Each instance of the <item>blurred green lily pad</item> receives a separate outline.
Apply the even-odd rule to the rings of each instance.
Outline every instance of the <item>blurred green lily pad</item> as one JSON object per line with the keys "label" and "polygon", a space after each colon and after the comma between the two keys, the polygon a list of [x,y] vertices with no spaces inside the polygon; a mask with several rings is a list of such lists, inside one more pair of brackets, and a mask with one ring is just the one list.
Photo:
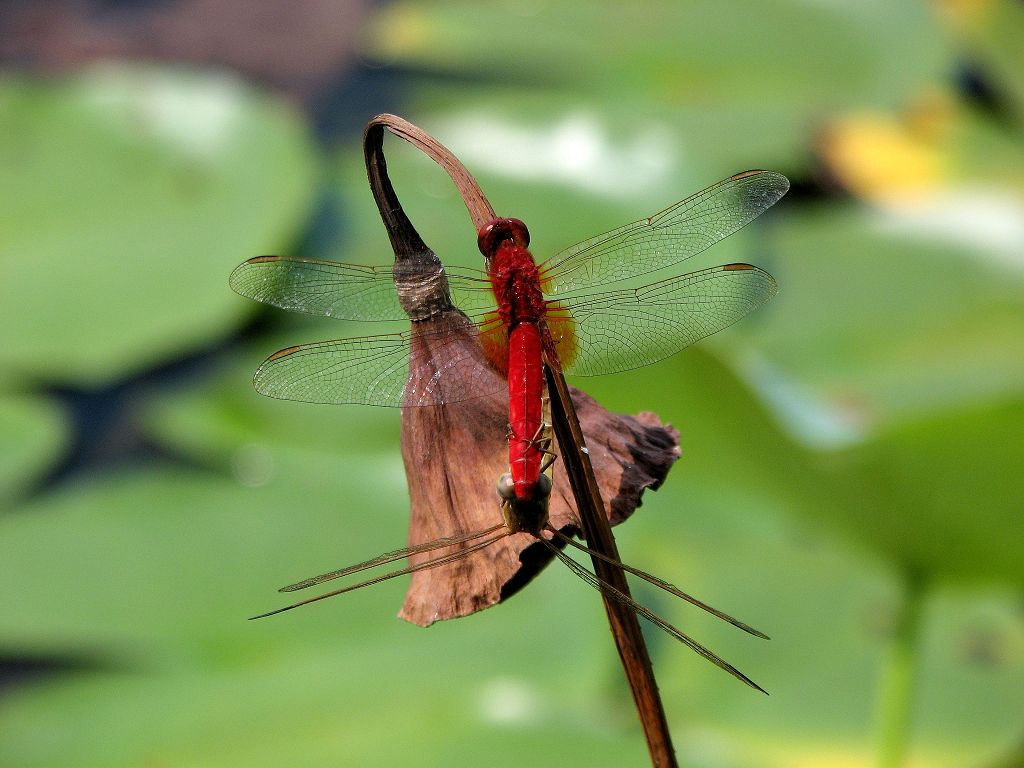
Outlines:
{"label": "blurred green lily pad", "polygon": [[892,428],[874,439],[836,455],[832,469],[844,476],[848,495],[845,504],[825,510],[839,526],[850,528],[905,568],[931,576],[1004,582],[1019,587],[1024,584],[1024,480],[1019,469],[1024,466],[1024,400],[963,408]]}
{"label": "blurred green lily pad", "polygon": [[[791,104],[844,103],[886,98],[944,74],[952,50],[943,43],[939,19],[925,2],[889,4],[876,0],[851,7],[791,1],[767,5],[750,0],[722,5],[711,0],[682,4],[667,2],[601,8],[579,1],[555,4],[511,5],[500,0],[492,2],[396,3],[379,17],[371,51],[387,61],[444,69],[507,82],[529,82],[623,97],[635,91],[651,101],[698,101],[705,104],[736,100],[781,100]],[[585,26],[587,34],[566,34]]]}
{"label": "blurred green lily pad", "polygon": [[395,332],[407,326],[402,323],[349,323],[328,319],[310,319],[275,309],[266,310],[278,321],[278,331],[263,335],[227,356],[221,366],[210,375],[176,391],[148,399],[140,410],[143,426],[149,437],[175,453],[232,475],[245,485],[261,485],[267,453],[280,451],[332,455],[370,460],[376,457],[388,462],[399,456],[400,408],[326,405],[273,399],[256,393],[252,383],[253,374],[264,359],[277,350],[295,344],[374,332],[374,324],[377,332]]}
{"label": "blurred green lily pad", "polygon": [[[563,569],[552,568],[514,600],[470,619],[441,623],[426,631],[393,618],[404,584],[398,581],[264,621],[246,622],[244,616],[276,604],[272,585],[379,550],[403,534],[403,495],[390,479],[399,472],[341,457],[296,452],[268,485],[252,490],[210,474],[154,471],[67,489],[0,523],[0,577],[19,586],[2,597],[0,641],[6,649],[100,661],[100,669],[19,687],[0,705],[0,761],[33,767],[66,765],[69,753],[80,766],[129,766],[145,760],[216,766],[277,765],[300,754],[308,765],[406,762],[428,750],[443,764],[471,762],[513,766],[527,755],[538,766],[577,761],[609,766],[642,759],[643,743],[635,727],[598,595]],[[762,626],[776,638],[770,643],[752,639],[642,587],[636,594],[769,686],[773,698],[759,697],[676,644],[652,635],[652,649],[679,746],[698,766],[819,765],[868,742],[874,670],[884,650],[884,633],[874,628],[895,590],[874,567],[822,540],[796,536],[762,500],[724,509],[721,495],[666,485],[619,536],[627,558]],[[924,674],[941,670],[941,686],[926,691],[928,746],[943,740],[938,724],[957,742],[925,749],[923,766],[948,768],[977,758],[1011,735],[1024,665],[1021,625],[1005,601],[994,601],[984,613],[953,600],[936,614],[933,653]],[[991,668],[957,652],[957,639],[980,628],[1009,650]],[[322,487],[333,465],[347,498],[334,500]],[[375,507],[357,507],[368,496]]]}
{"label": "blurred green lily pad", "polygon": [[[224,766],[274,763],[281,754],[303,754],[309,764],[408,760],[426,746],[450,762],[522,759],[522,734],[553,731],[532,757],[540,764],[580,760],[596,765],[620,765],[644,753],[632,719],[598,595],[563,569],[552,568],[513,601],[478,616],[421,630],[394,619],[404,585],[401,580],[257,623],[243,617],[282,604],[273,586],[366,557],[404,542],[407,503],[398,451],[364,449],[356,439],[334,445],[309,427],[316,415],[282,419],[242,407],[233,421],[229,394],[249,398],[247,363],[218,381],[153,412],[153,430],[170,445],[217,466],[234,450],[259,443],[264,470],[252,487],[215,473],[152,471],[65,488],[0,523],[0,579],[21,585],[1,601],[0,642],[7,648],[99,659],[107,669],[20,689],[0,709],[1,755],[16,765],[56,766],[70,753],[83,766],[129,765],[144,758]],[[757,641],[640,586],[637,595],[770,687],[773,706],[670,640],[648,633],[678,743],[700,766],[823,764],[870,742],[874,671],[885,652],[885,611],[898,600],[891,575],[778,514],[802,497],[810,507],[815,479],[805,450],[789,440],[736,375],[704,352],[692,350],[646,371],[585,382],[610,406],[634,410],[641,375],[644,405],[658,410],[684,432],[684,454],[665,484],[618,534],[623,556],[769,632],[773,642]],[[1000,602],[989,618],[968,615],[956,600],[939,613],[924,674],[943,683],[927,691],[924,765],[945,768],[983,755],[1015,731],[1014,704],[1024,666],[1011,609]],[[993,633],[1009,650],[992,670],[956,653],[958,638],[974,631]],[[326,408],[319,415],[345,435],[345,408]],[[255,410],[288,410],[292,403],[256,399]]]}
{"label": "blurred green lily pad", "polygon": [[[462,156],[476,173],[485,165],[504,166],[512,175],[542,182],[561,173],[581,175],[600,195],[603,175],[618,174],[620,194],[629,199],[631,182],[652,163],[668,178],[691,174],[718,178],[746,168],[771,168],[799,177],[810,172],[807,145],[812,144],[823,120],[845,109],[899,105],[946,79],[956,61],[935,9],[925,2],[902,3],[898,7],[875,0],[850,7],[789,1],[767,5],[755,2],[661,2],[600,9],[584,2],[520,5],[496,2],[394,3],[377,16],[368,51],[385,62],[452,75],[424,80],[406,103],[406,113],[438,115],[492,143],[475,157]],[[623,170],[601,154],[602,143],[624,129],[633,152]],[[459,152],[466,145],[441,131],[434,135]],[[528,147],[521,139],[539,135],[548,143]],[[685,182],[660,203],[681,199]],[[578,215],[563,199],[553,210]],[[656,187],[649,179],[636,187],[639,195]],[[492,29],[500,18],[501,35],[480,33]],[[585,28],[586,34],[564,33]]]}
{"label": "blurred green lily pad", "polygon": [[6,332],[0,362],[23,375],[64,382],[95,384],[159,363],[224,335],[251,310],[225,290],[225,277],[232,266],[251,255],[280,247],[294,237],[307,216],[313,173],[311,148],[302,122],[287,107],[226,76],[109,66],[64,81],[0,78],[0,109],[5,117],[0,134],[0,162],[6,174],[0,193],[0,216],[6,223],[0,250],[4,276],[0,292],[0,319]]}
{"label": "blurred green lily pad", "polygon": [[[209,472],[147,471],[68,486],[33,501],[0,521],[0,577],[19,587],[4,594],[0,641],[5,647],[44,651],[118,654],[114,662],[138,661],[147,665],[172,664],[182,653],[191,658],[224,653],[256,631],[246,618],[283,602],[273,589],[314,569],[327,570],[401,544],[405,540],[406,497],[400,461],[296,451],[273,446],[266,455],[262,480],[258,489]],[[401,599],[394,597],[393,609],[382,612],[386,617],[397,611]],[[359,594],[349,605],[360,615]],[[272,633],[282,626],[279,621],[266,627]],[[323,619],[323,611],[308,614]]]}
{"label": "blurred green lily pad", "polygon": [[[722,414],[714,450],[701,452],[719,465],[702,468],[706,477],[717,477],[724,486],[731,468],[739,486],[753,484],[785,501],[785,507],[843,531],[899,568],[920,571],[930,577],[966,578],[1019,584],[1024,574],[1020,504],[1024,491],[1018,447],[1024,427],[1018,401],[1024,389],[1024,346],[1019,333],[1019,318],[1024,316],[1024,283],[1015,269],[961,244],[933,242],[898,230],[885,216],[860,209],[833,208],[779,217],[771,227],[767,263],[782,287],[774,301],[744,324],[746,345],[733,344],[728,352],[745,379],[761,391],[769,416],[752,420],[759,410],[743,400],[750,397],[718,377],[673,374],[670,379],[693,402],[715,403],[712,409],[689,416],[696,426]],[[801,448],[776,431],[781,422],[813,445],[830,449],[819,453]],[[723,465],[718,459],[743,452],[744,463]],[[771,462],[758,462],[756,456],[771,456]]]}
{"label": "blurred green lily pad", "polygon": [[[754,168],[767,168],[799,177],[807,171],[806,141],[815,121],[784,104],[753,106],[745,102],[707,104],[696,110],[690,104],[650,101],[625,94],[611,102],[580,90],[564,92],[517,83],[491,87],[470,84],[430,83],[417,90],[406,109],[464,162],[485,183],[484,189],[498,207],[507,188],[511,200],[532,206],[534,193],[548,185],[559,188],[561,196],[538,208],[527,222],[533,224],[538,216],[559,217],[570,225],[576,217],[601,213],[602,205],[621,205],[633,219],[664,207],[734,173]],[[573,204],[573,198],[581,193],[586,206]],[[636,206],[650,208],[643,215]],[[521,185],[517,195],[513,184]]]}
{"label": "blurred green lily pad", "polygon": [[775,387],[773,370],[798,388],[804,402],[817,400],[849,420],[862,434],[896,421],[914,419],[975,403],[1003,399],[1024,390],[1024,339],[1019,331],[1024,309],[1024,275],[980,238],[974,245],[960,238],[923,234],[913,219],[855,206],[828,206],[778,217],[770,233],[770,259],[765,265],[781,284],[780,293],[765,310],[749,341],[768,368],[754,362],[749,369],[752,381],[766,391]]}
{"label": "blurred green lily pad", "polygon": [[[541,181],[560,170],[579,171],[600,191],[600,176],[615,166],[596,154],[604,130],[624,127],[637,154],[631,159],[635,173],[617,172],[625,179],[660,161],[668,176],[678,175],[671,165],[697,170],[697,175],[723,176],[748,168],[769,168],[803,176],[808,167],[807,147],[824,118],[849,109],[898,104],[944,80],[955,61],[933,8],[923,1],[893,5],[873,1],[852,6],[743,2],[724,4],[711,1],[602,8],[579,1],[514,7],[502,2],[394,3],[378,16],[370,51],[387,62],[453,74],[457,77],[423,83],[406,108],[414,114],[440,114],[487,139],[485,128],[498,140],[480,155],[489,164],[512,167],[515,175]],[[539,127],[556,136],[540,148],[502,140],[510,132],[528,135]],[[437,138],[459,151],[461,142],[438,131]],[[479,33],[494,28],[496,18],[503,18],[501,35]],[[475,172],[484,164],[466,155]],[[538,159],[545,159],[543,170],[531,170]],[[629,197],[628,181],[623,181],[622,195]],[[683,197],[678,191],[663,203]],[[586,35],[565,32],[585,28]]]}

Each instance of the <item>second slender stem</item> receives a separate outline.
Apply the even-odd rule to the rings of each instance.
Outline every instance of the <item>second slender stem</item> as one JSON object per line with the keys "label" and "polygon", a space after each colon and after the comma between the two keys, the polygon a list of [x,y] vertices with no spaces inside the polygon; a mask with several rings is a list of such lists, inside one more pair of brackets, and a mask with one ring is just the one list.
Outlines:
{"label": "second slender stem", "polygon": [[879,693],[879,768],[900,768],[904,765],[909,741],[921,647],[923,608],[927,591],[927,582],[919,573],[908,573],[904,580],[904,592],[890,647],[888,659]]}

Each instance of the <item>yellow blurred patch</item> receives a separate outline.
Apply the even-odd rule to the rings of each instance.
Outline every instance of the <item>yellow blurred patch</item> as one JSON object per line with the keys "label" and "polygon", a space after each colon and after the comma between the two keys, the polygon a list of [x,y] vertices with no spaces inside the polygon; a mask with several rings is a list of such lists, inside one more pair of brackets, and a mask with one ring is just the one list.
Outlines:
{"label": "yellow blurred patch", "polygon": [[393,60],[408,52],[418,50],[424,47],[433,36],[433,20],[427,11],[412,4],[397,3],[390,5],[385,5],[375,16],[369,27],[368,38],[372,41],[369,47],[375,55],[387,61]]}
{"label": "yellow blurred patch", "polygon": [[[823,745],[819,747],[807,746],[794,750],[791,745],[780,751],[780,745],[765,745],[767,753],[771,755],[771,765],[785,766],[785,768],[875,768],[878,764],[878,755],[860,745],[850,744],[838,748],[834,745]],[[904,768],[939,768],[950,764],[945,760],[932,757],[916,755],[908,758],[903,764]]]}
{"label": "yellow blurred patch", "polygon": [[958,28],[968,28],[983,21],[995,4],[997,0],[934,0],[934,4],[944,19],[949,23]]}
{"label": "yellow blurred patch", "polygon": [[855,195],[871,200],[886,202],[912,201],[930,196],[949,181],[951,163],[947,139],[954,109],[944,94],[929,94],[901,117],[874,112],[851,115],[836,122],[826,129],[820,140],[820,150],[823,158],[837,179]]}

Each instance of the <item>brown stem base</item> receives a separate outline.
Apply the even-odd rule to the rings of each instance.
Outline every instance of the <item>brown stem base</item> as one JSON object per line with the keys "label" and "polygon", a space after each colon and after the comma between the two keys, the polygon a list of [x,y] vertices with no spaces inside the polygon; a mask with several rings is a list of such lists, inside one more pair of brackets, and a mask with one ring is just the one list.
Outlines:
{"label": "brown stem base", "polygon": [[[590,548],[616,561],[621,560],[605,514],[603,502],[586,449],[584,439],[563,374],[545,366],[552,411],[552,421],[559,448],[559,453],[570,479],[585,537]],[[659,768],[674,768],[677,763],[665,714],[655,679],[652,666],[636,613],[626,605],[605,594],[604,601],[610,626],[639,714],[653,765]],[[595,574],[628,597],[629,589],[623,569],[597,557],[592,557]]]}

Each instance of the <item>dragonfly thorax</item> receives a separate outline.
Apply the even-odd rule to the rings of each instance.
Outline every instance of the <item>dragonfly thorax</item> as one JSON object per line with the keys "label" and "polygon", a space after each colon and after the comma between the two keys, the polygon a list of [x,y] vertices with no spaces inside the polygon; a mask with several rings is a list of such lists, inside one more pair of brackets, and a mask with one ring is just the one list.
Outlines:
{"label": "dragonfly thorax", "polygon": [[506,242],[498,248],[491,262],[490,269],[491,284],[502,323],[510,330],[520,323],[537,323],[542,320],[546,306],[540,286],[539,271],[530,252],[525,248]]}
{"label": "dragonfly thorax", "polygon": [[510,330],[520,323],[536,323],[543,319],[545,304],[540,285],[540,274],[532,255],[528,250],[529,234],[525,224],[517,219],[506,218],[495,220],[481,228],[478,239],[480,250],[488,260],[488,271],[500,318],[504,326]]}

